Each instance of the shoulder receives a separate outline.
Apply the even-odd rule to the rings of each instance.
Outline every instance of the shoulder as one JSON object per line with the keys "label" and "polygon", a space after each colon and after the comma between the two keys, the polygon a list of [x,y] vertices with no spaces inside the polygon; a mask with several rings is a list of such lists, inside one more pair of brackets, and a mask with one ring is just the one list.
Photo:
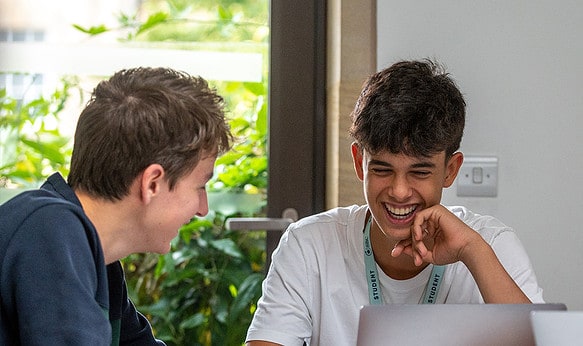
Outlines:
{"label": "shoulder", "polygon": [[324,212],[312,215],[301,219],[293,223],[289,226],[288,231],[297,234],[297,235],[306,234],[337,232],[347,232],[356,227],[360,223],[364,224],[367,208],[366,206],[360,206],[354,205],[347,207],[340,207],[331,209]]}
{"label": "shoulder", "polygon": [[351,206],[347,207],[336,208],[304,218],[296,222],[291,224],[281,237],[279,245],[279,249],[285,252],[291,251],[296,254],[300,253],[306,256],[319,256],[323,254],[330,257],[339,256],[343,256],[352,251],[358,251],[359,246],[362,242],[362,231],[367,207]]}
{"label": "shoulder", "polygon": [[65,222],[70,218],[80,219],[86,219],[85,214],[81,207],[62,198],[52,192],[44,190],[34,190],[25,192],[15,197],[1,206],[0,207],[0,226],[5,232],[5,228],[18,228],[24,222],[32,223],[38,222],[44,225],[54,219],[58,221]]}
{"label": "shoulder", "polygon": [[449,206],[448,209],[457,216],[472,229],[481,234],[484,239],[490,243],[491,243],[502,234],[515,236],[515,233],[513,229],[495,217],[488,215],[484,215],[476,213],[463,206]]}
{"label": "shoulder", "polygon": [[23,193],[0,206],[0,252],[5,254],[9,247],[27,246],[36,243],[45,246],[52,244],[56,246],[61,246],[65,244],[78,243],[77,239],[87,243],[87,238],[93,239],[91,246],[95,247],[97,236],[94,228],[80,206],[70,202],[49,191],[41,190],[35,190]]}

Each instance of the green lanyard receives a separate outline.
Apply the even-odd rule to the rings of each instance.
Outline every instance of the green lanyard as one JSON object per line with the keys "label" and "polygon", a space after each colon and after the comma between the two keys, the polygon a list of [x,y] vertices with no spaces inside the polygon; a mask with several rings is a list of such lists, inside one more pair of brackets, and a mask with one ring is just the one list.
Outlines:
{"label": "green lanyard", "polygon": [[[368,283],[369,299],[370,305],[382,305],[383,301],[378,273],[370,240],[371,216],[366,225],[363,237],[364,247],[364,257],[367,281]],[[433,265],[431,275],[424,292],[423,304],[435,304],[437,295],[441,284],[445,267],[437,265]]]}

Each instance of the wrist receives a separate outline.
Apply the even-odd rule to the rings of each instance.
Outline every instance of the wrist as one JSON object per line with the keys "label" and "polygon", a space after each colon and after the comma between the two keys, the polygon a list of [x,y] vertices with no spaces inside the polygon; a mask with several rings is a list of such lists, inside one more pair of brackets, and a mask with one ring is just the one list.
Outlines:
{"label": "wrist", "polygon": [[471,272],[480,262],[484,263],[488,261],[492,256],[496,257],[492,249],[488,243],[477,233],[470,239],[467,244],[460,253],[460,261],[466,265]]}

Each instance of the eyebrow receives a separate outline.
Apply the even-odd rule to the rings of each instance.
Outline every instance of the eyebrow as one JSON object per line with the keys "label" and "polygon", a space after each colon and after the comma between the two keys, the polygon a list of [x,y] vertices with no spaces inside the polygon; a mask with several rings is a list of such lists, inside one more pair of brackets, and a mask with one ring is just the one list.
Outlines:
{"label": "eyebrow", "polygon": [[[429,161],[422,161],[420,162],[414,163],[414,164],[409,167],[411,168],[433,168],[437,166],[433,163]],[[387,167],[393,167],[393,165],[387,162],[379,160],[373,159],[369,160],[369,165],[377,165]]]}

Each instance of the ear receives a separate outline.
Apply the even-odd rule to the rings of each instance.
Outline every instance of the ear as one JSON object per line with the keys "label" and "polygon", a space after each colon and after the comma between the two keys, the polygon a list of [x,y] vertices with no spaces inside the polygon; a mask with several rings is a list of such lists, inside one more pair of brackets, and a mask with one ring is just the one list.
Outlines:
{"label": "ear", "polygon": [[358,178],[362,181],[364,180],[363,159],[363,149],[360,148],[356,142],[353,142],[351,146],[351,150],[353,161],[355,171]]}
{"label": "ear", "polygon": [[444,181],[443,187],[447,188],[451,186],[456,178],[460,168],[463,162],[463,154],[460,152],[456,152],[451,156],[446,164],[446,175]]}
{"label": "ear", "polygon": [[165,177],[165,170],[161,165],[157,164],[150,164],[143,172],[139,179],[140,191],[140,195],[143,202],[147,204],[151,201],[151,198],[159,194],[161,191],[164,184],[167,184]]}

